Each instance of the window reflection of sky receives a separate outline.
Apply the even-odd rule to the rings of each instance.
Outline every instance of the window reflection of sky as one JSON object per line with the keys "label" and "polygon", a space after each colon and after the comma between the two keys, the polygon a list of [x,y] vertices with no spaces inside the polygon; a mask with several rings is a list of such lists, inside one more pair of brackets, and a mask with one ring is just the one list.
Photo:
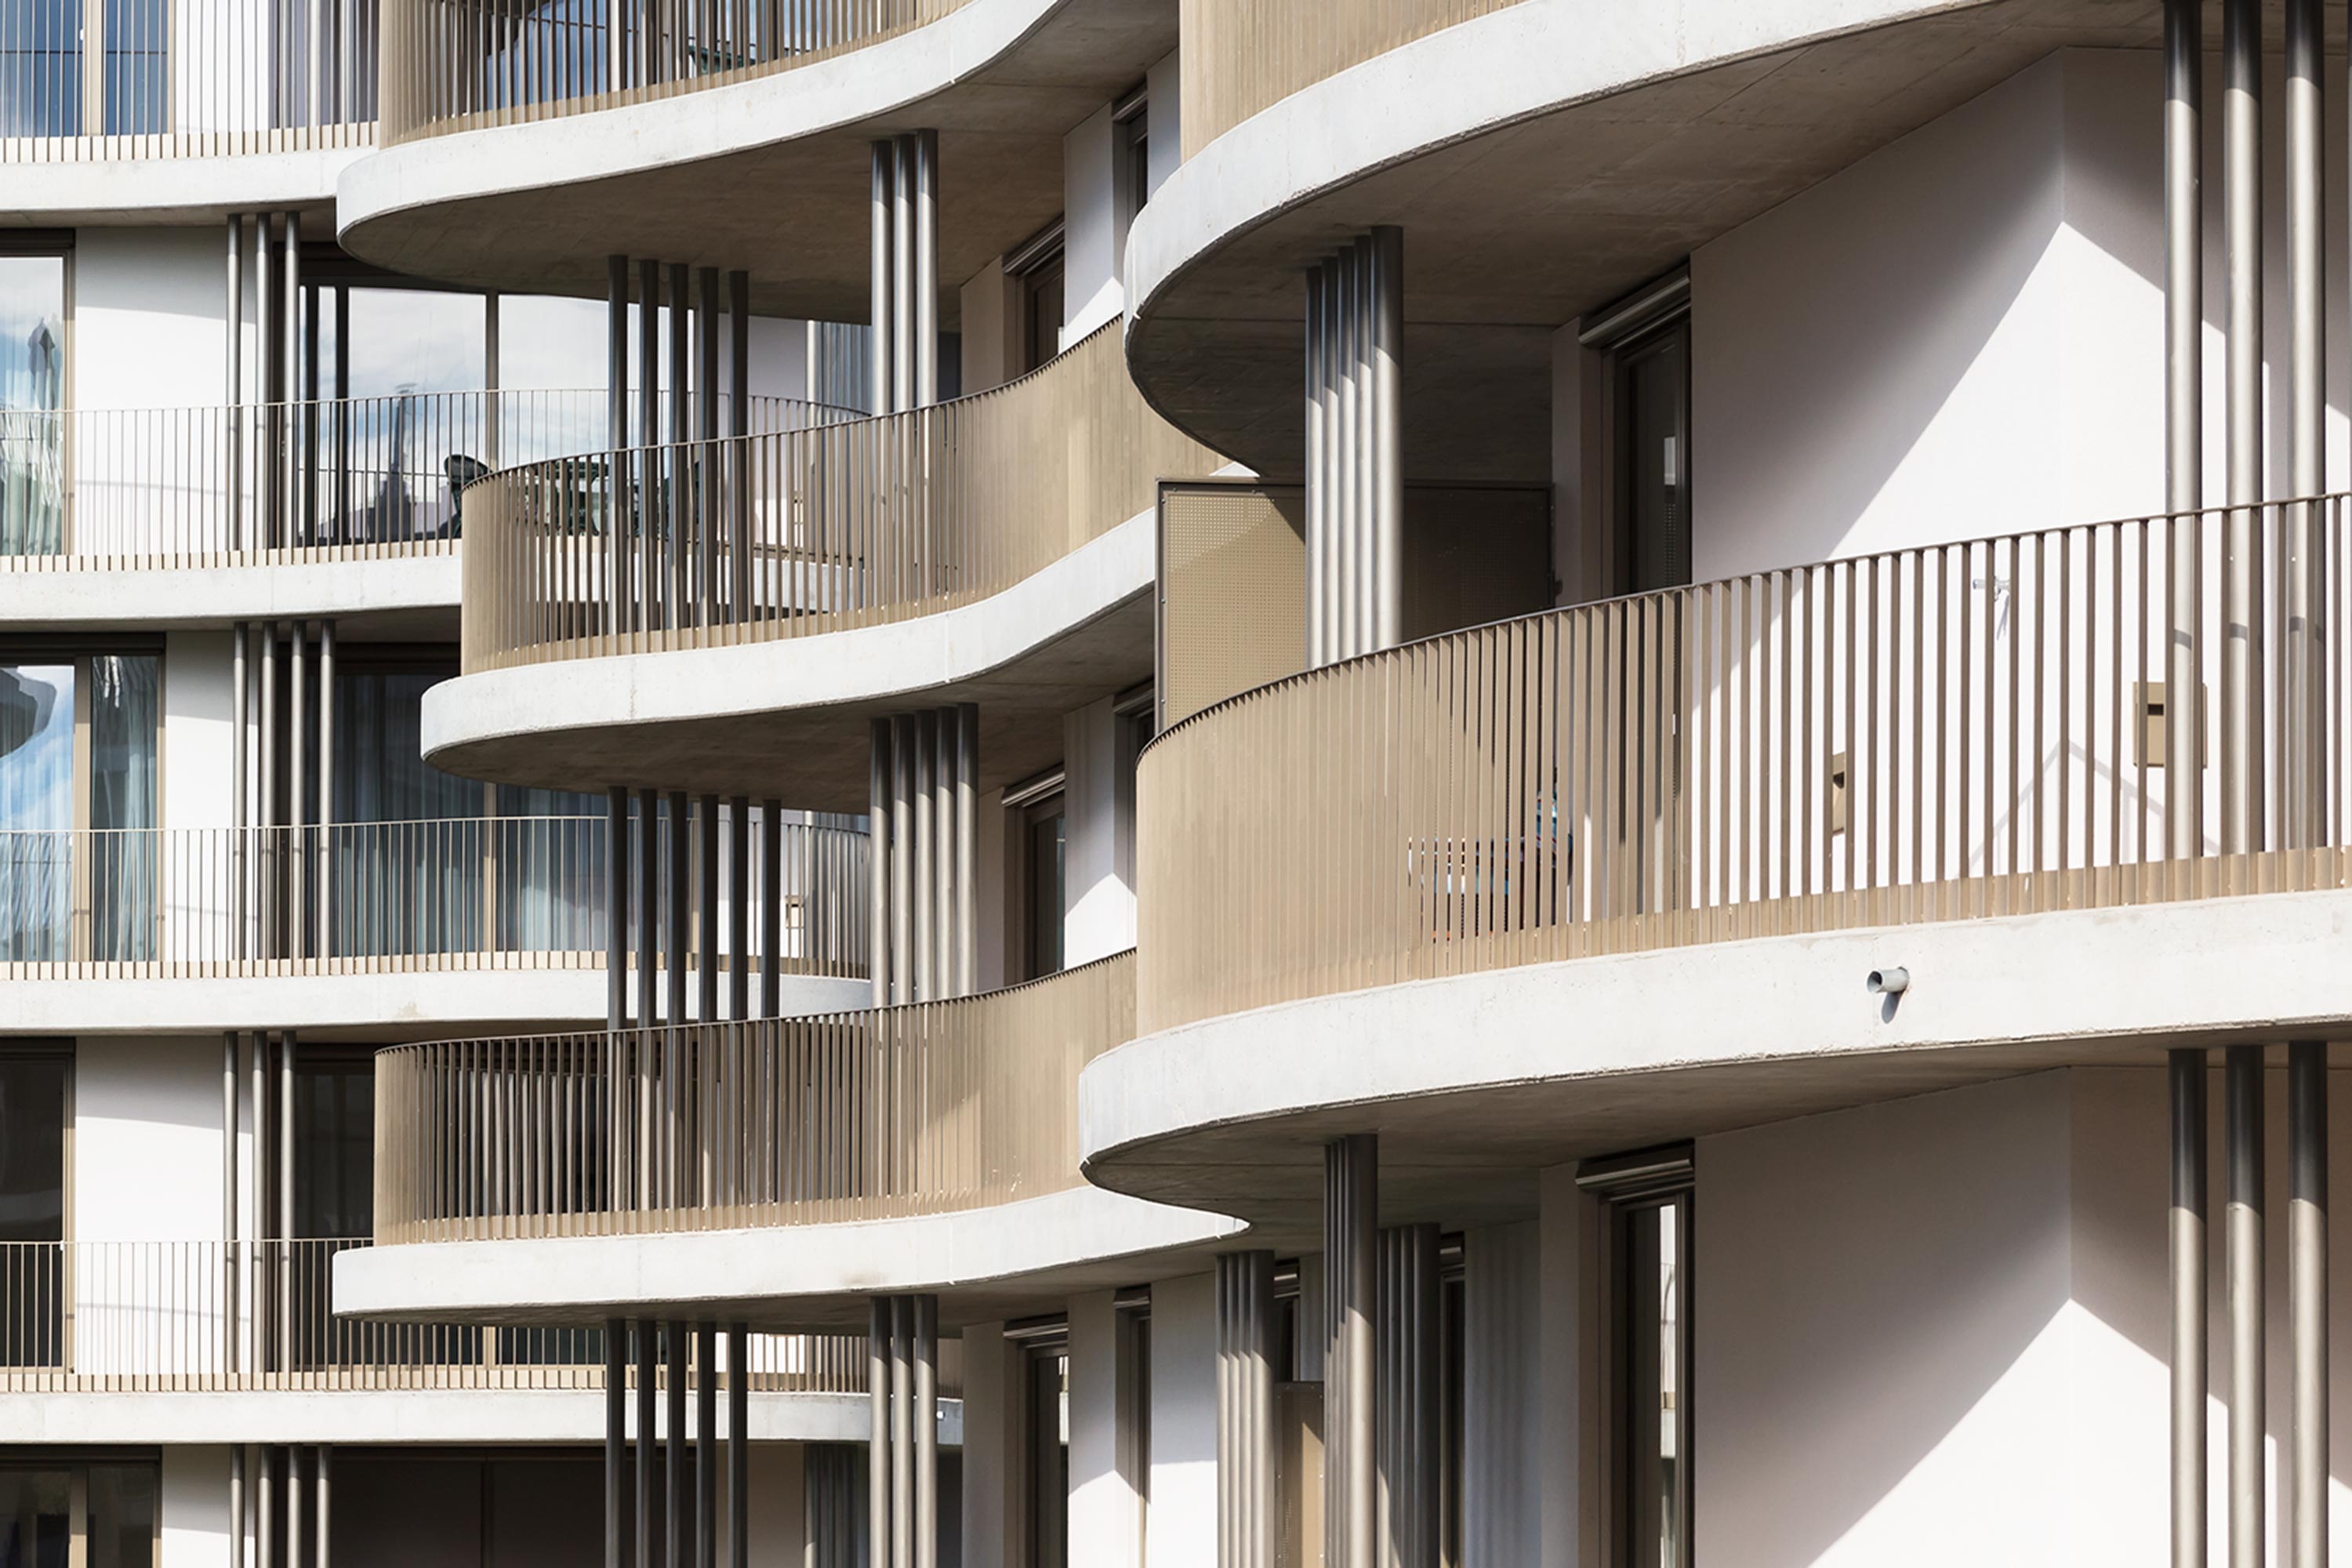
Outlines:
{"label": "window reflection of sky", "polygon": [[64,830],[73,826],[73,669],[71,666],[0,666],[0,827],[14,830]]}
{"label": "window reflection of sky", "polygon": [[10,409],[53,409],[62,406],[64,340],[63,322],[64,261],[58,256],[0,257],[0,407]]}

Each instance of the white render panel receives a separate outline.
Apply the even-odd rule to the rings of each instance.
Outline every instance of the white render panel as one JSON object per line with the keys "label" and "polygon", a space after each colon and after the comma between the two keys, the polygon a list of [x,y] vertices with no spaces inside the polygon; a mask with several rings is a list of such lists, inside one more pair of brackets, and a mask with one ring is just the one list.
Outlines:
{"label": "white render panel", "polygon": [[1215,1275],[1195,1274],[1153,1283],[1150,1328],[1150,1469],[1145,1561],[1150,1568],[1217,1568]]}
{"label": "white render panel", "polygon": [[162,1542],[158,1568],[226,1568],[229,1561],[229,1450],[226,1446],[169,1446],[162,1450],[159,1501]]}
{"label": "white render panel", "polygon": [[221,1048],[219,1037],[84,1037],[75,1052],[72,1236],[83,1241],[219,1240],[221,1234]]}
{"label": "white render panel", "polygon": [[1108,103],[1065,137],[1064,321],[1059,342],[1064,350],[1079,342],[1097,327],[1118,315],[1123,302],[1113,165],[1117,130]]}
{"label": "white render panel", "polygon": [[1105,1290],[1071,1298],[1068,1313],[1069,1344],[1067,1398],[1068,1453],[1068,1563],[1094,1568],[1139,1568],[1140,1528],[1139,1498],[1119,1464],[1118,1412],[1122,1392],[1118,1384],[1118,1324],[1113,1292]]}
{"label": "white render panel", "polygon": [[1134,947],[1136,941],[1133,764],[1112,700],[1108,697],[1065,716],[1065,963],[1072,967]]}
{"label": "white render panel", "polygon": [[230,638],[225,632],[183,631],[166,637],[163,689],[163,717],[161,822],[168,828],[225,827],[234,825],[233,784],[234,742],[232,728],[234,693]]}
{"label": "white render panel", "polygon": [[84,409],[205,407],[226,402],[226,225],[204,228],[91,227],[78,231],[74,253],[72,371],[74,406]]}

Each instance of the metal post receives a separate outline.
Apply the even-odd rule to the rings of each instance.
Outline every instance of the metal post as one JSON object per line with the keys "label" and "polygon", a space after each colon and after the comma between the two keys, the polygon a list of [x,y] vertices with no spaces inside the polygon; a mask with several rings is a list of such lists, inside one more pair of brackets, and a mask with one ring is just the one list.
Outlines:
{"label": "metal post", "polygon": [[656,447],[661,441],[661,267],[656,259],[638,259],[638,421],[635,444],[641,449],[636,467],[635,519],[636,560],[631,568],[636,589],[638,624],[648,629],[659,627],[663,574],[658,550],[663,471]]}
{"label": "metal post", "polygon": [[503,466],[501,451],[502,443],[500,386],[500,329],[499,295],[496,289],[486,290],[484,300],[484,353],[485,386],[483,438],[486,458],[492,469]]}
{"label": "metal post", "polygon": [[719,1396],[715,1324],[705,1321],[696,1326],[697,1420],[694,1458],[696,1490],[696,1541],[695,1562],[697,1568],[717,1568],[718,1492],[717,1431]]}
{"label": "metal post", "polygon": [[2231,1347],[2228,1470],[2230,1568],[2263,1568],[2264,1558],[2265,1431],[2263,1226],[2263,1050],[2260,1046],[2236,1046],[2226,1053],[2227,1186],[2225,1237]]}
{"label": "metal post", "polygon": [[892,832],[894,811],[892,784],[896,776],[893,721],[879,717],[870,720],[868,847],[869,868],[869,968],[874,1006],[888,1005],[893,998],[892,936],[896,916],[891,899],[894,884],[892,863],[898,847]]}
{"label": "metal post", "polygon": [[264,621],[257,626],[260,639],[257,686],[259,714],[257,764],[257,784],[255,844],[257,956],[277,957],[278,891],[274,883],[277,858],[275,838],[277,764],[276,666],[277,662],[277,624]]}
{"label": "metal post", "polygon": [[278,1562],[276,1551],[276,1512],[274,1490],[277,1449],[271,1446],[259,1446],[257,1451],[256,1509],[256,1552],[258,1568],[278,1568]]}
{"label": "metal post", "polygon": [[247,1520],[246,1488],[247,1451],[244,1444],[234,1444],[229,1450],[227,1555],[228,1568],[245,1568]]}
{"label": "metal post", "polygon": [[912,1298],[911,1397],[913,1495],[913,1552],[910,1568],[936,1568],[938,1534],[938,1297],[923,1294]]}
{"label": "metal post", "polygon": [[2322,538],[2316,497],[2326,490],[2326,260],[2323,130],[2323,40],[2320,0],[2287,0],[2285,11],[2285,181],[2290,338],[2288,359],[2288,494],[2297,501],[2282,517],[2279,597],[2284,641],[2278,678],[2283,775],[2279,784],[2279,846],[2289,849],[2311,848],[2320,843],[2325,814],[2323,789],[2326,668],[2320,622],[2326,584],[2319,559]]}
{"label": "metal post", "polygon": [[957,783],[956,818],[956,882],[959,965],[956,980],[957,994],[970,995],[977,993],[977,829],[978,705],[965,702],[956,708]]}
{"label": "metal post", "polygon": [[[285,216],[285,247],[282,269],[285,366],[283,384],[285,401],[291,402],[299,395],[306,356],[302,330],[299,213],[289,209]],[[302,458],[299,444],[299,424],[288,421],[282,458],[280,532],[276,543],[291,545],[298,514],[299,476]]]}
{"label": "metal post", "polygon": [[[630,558],[625,523],[630,489],[625,452],[633,444],[630,437],[628,309],[630,289],[629,264],[626,256],[615,254],[607,257],[607,446],[606,485],[609,510],[604,547],[608,563],[610,606],[609,630],[616,633],[625,629],[630,601]],[[622,56],[617,37],[613,45],[616,68]],[[624,0],[609,0],[616,11]]]}
{"label": "metal post", "polygon": [[1403,242],[1402,227],[1384,226],[1373,228],[1368,253],[1370,275],[1369,320],[1370,459],[1370,555],[1373,590],[1368,610],[1371,622],[1370,647],[1383,649],[1402,641],[1403,481],[1402,468],[1402,399],[1401,373],[1403,331]]}
{"label": "metal post", "polygon": [[938,132],[924,129],[914,135],[912,256],[914,300],[913,320],[914,397],[917,405],[925,407],[938,402]]}
{"label": "metal post", "polygon": [[728,854],[730,951],[728,1017],[739,1021],[750,1017],[751,938],[750,925],[751,804],[747,796],[737,795],[730,803],[730,845]]}
{"label": "metal post", "polygon": [[720,596],[717,588],[719,450],[715,441],[719,433],[718,395],[719,279],[719,268],[706,265],[696,271],[695,344],[695,439],[700,444],[690,469],[696,474],[693,510],[697,543],[695,552],[697,625],[708,626],[715,623]]}
{"label": "metal post", "polygon": [[1326,1150],[1325,1252],[1328,1331],[1326,1358],[1326,1537],[1324,1562],[1328,1568],[1375,1568],[1375,1395],[1373,1326],[1377,1304],[1377,1137],[1354,1133],[1329,1142]]}
{"label": "metal post", "polygon": [[250,1036],[249,1088],[253,1129],[249,1156],[252,1172],[249,1233],[251,1240],[247,1247],[244,1365],[252,1371],[268,1371],[264,1320],[267,1310],[265,1259],[270,1230],[268,1215],[271,1183],[268,1161],[268,1034],[257,1031]]}
{"label": "metal post", "polygon": [[887,1557],[891,1533],[891,1384],[893,1319],[891,1300],[877,1296],[870,1300],[868,1362],[869,1396],[868,1500],[868,1568],[904,1568]]}
{"label": "metal post", "polygon": [[[2202,366],[2201,42],[2202,0],[2165,0],[2165,149],[2167,507],[2175,514],[2195,513],[2202,505]],[[2169,529],[2168,573],[2170,616],[2167,647],[2166,852],[2175,862],[2194,859],[2202,850],[2203,675],[2201,658],[2203,535],[2195,520],[2177,515]],[[2197,1489],[2201,1519],[2203,1487],[2201,1475]],[[2204,1551],[2200,1525],[2197,1551]]]}
{"label": "metal post", "polygon": [[[764,824],[761,858],[761,1014],[765,1017],[782,1016],[781,984],[782,933],[782,842],[783,831],[781,802],[772,799],[762,804],[762,820]],[[814,952],[803,952],[803,958],[814,958]],[[804,933],[810,929],[804,921]]]}
{"label": "metal post", "polygon": [[636,921],[637,952],[635,1025],[641,1027],[650,1026],[659,1020],[660,942],[663,932],[661,889],[661,837],[664,828],[657,793],[642,789],[637,795],[637,866]]}
{"label": "metal post", "polygon": [[2262,849],[2258,696],[2261,671],[2260,510],[2263,498],[2263,437],[2262,34],[2261,0],[2226,0],[2224,11],[2223,180],[2227,267],[2227,483],[2230,506],[2223,555],[2221,737],[2221,848],[2228,855]]}
{"label": "metal post", "polygon": [[657,1431],[656,1321],[638,1319],[634,1325],[636,1370],[636,1450],[634,1537],[635,1568],[655,1568],[653,1532],[654,1467]]}
{"label": "metal post", "polygon": [[685,1487],[688,1463],[688,1381],[687,1325],[680,1321],[663,1324],[667,1360],[665,1402],[667,1422],[665,1479],[667,1568],[686,1568],[688,1501]]}
{"label": "metal post", "polygon": [[939,765],[938,728],[935,712],[923,712],[909,716],[914,733],[912,879],[914,892],[912,917],[914,1000],[929,1001],[940,995],[934,938],[940,912],[935,846],[937,773]]}
{"label": "metal post", "polygon": [[289,787],[287,956],[299,959],[307,956],[309,822],[305,769],[310,720],[307,702],[309,625],[299,619],[288,623],[289,672],[288,744]]}
{"label": "metal post", "polygon": [[331,1568],[331,1447],[320,1444],[313,1448],[315,1468],[313,1506],[316,1568]]}
{"label": "metal post", "polygon": [[902,134],[894,144],[891,214],[891,320],[893,328],[890,350],[894,411],[905,411],[916,405],[915,361],[915,261],[913,254],[915,190],[915,137]]}
{"label": "metal post", "polygon": [[892,1409],[891,1525],[889,1561],[892,1568],[913,1568],[914,1478],[911,1461],[914,1449],[911,1417],[913,1409],[912,1372],[913,1304],[911,1297],[898,1296],[891,1300],[893,1330],[890,1371]]}
{"label": "metal post", "polygon": [[1378,1458],[1376,1540],[1383,1543],[1382,1560],[1396,1568],[1438,1568],[1440,1476],[1437,1447],[1426,1436],[1439,1428],[1438,1230],[1433,1224],[1392,1227],[1380,1232],[1377,1350],[1378,1413],[1375,1422]]}
{"label": "metal post", "polygon": [[698,1021],[708,1024],[719,1017],[719,881],[720,874],[719,803],[716,795],[703,795],[697,800],[696,812],[698,822],[697,922],[696,944],[698,953]]}
{"label": "metal post", "polygon": [[278,280],[281,247],[274,214],[265,212],[255,215],[256,368],[254,443],[251,480],[254,496],[254,526],[247,542],[251,548],[266,550],[277,545],[277,510],[279,484],[278,444],[284,362],[281,347],[283,295]]}
{"label": "metal post", "polygon": [[251,736],[248,695],[247,651],[252,629],[249,623],[238,622],[232,626],[231,657],[232,810],[233,835],[230,869],[233,880],[231,958],[252,956],[247,929],[248,858],[252,812],[249,794],[247,750]]}
{"label": "metal post", "polygon": [[604,1568],[623,1568],[623,1497],[627,1408],[625,1321],[615,1318],[604,1321],[605,1426],[604,1454]]}
{"label": "metal post", "polygon": [[2207,1463],[2207,1169],[2206,1052],[2200,1048],[2177,1048],[2168,1053],[2171,1116],[2170,1275],[2172,1312],[2171,1352],[2172,1562],[2175,1568],[2205,1568]]}
{"label": "metal post", "polygon": [[628,1023],[628,932],[630,893],[629,861],[629,795],[625,786],[614,785],[608,788],[605,848],[608,874],[607,946],[607,1028],[617,1033]]}
{"label": "metal post", "polygon": [[[661,1047],[663,1062],[660,1182],[664,1203],[677,1205],[686,1201],[686,1051],[690,943],[688,930],[691,817],[684,792],[672,792],[667,795],[668,837],[664,876],[665,943],[667,957],[665,1014],[667,1026]],[[683,1324],[672,1323],[666,1328],[673,1356],[682,1364]],[[674,1397],[683,1400],[682,1388]]]}
{"label": "metal post", "polygon": [[1329,502],[1329,479],[1326,469],[1327,451],[1324,312],[1329,269],[1319,262],[1307,271],[1304,390],[1307,627],[1307,658],[1309,668],[1329,663],[1328,620],[1329,612],[1325,583],[1328,527],[1325,513]]}
{"label": "metal post", "polygon": [[751,429],[749,273],[740,269],[728,273],[731,404],[728,432],[735,438],[728,471],[729,587],[728,618],[740,622],[751,619],[752,568],[750,530],[751,447],[747,438]]}
{"label": "metal post", "polygon": [[305,1529],[302,1468],[303,1447],[298,1444],[286,1447],[286,1475],[285,1562],[288,1568],[303,1568]]}
{"label": "metal post", "polygon": [[668,414],[668,570],[664,590],[667,605],[667,626],[678,628],[692,624],[694,599],[691,580],[693,555],[691,548],[692,456],[684,447],[689,437],[692,410],[689,358],[689,335],[692,324],[689,294],[689,267],[684,263],[671,263],[667,269],[667,378],[670,401]]}
{"label": "metal post", "polygon": [[957,769],[961,760],[958,710],[950,706],[927,714],[927,724],[934,738],[931,801],[932,871],[930,895],[934,908],[931,964],[935,995],[958,994],[960,968],[959,895],[955,880],[960,853],[956,843],[958,782]]}
{"label": "metal post", "polygon": [[910,1003],[918,999],[913,955],[913,855],[914,835],[913,808],[916,751],[915,717],[909,713],[893,716],[892,760],[894,763],[890,832],[891,848],[890,878],[892,999],[898,1004]]}
{"label": "metal post", "polygon": [[228,1372],[238,1371],[236,1323],[238,1319],[236,1278],[239,1226],[238,1125],[238,1035],[233,1030],[223,1033],[222,1138],[223,1287],[222,1350]]}
{"label": "metal post", "polygon": [[749,1568],[749,1378],[748,1326],[738,1321],[728,1330],[727,1377],[728,1556],[729,1568]]}
{"label": "metal post", "polygon": [[242,515],[244,408],[243,342],[246,321],[244,272],[245,223],[242,214],[230,214],[227,218],[225,397],[225,542],[234,551],[245,546]]}
{"label": "metal post", "polygon": [[1275,1568],[1280,1508],[1274,1444],[1275,1331],[1273,1253],[1263,1250],[1223,1255],[1217,1258],[1217,1453],[1218,1568]]}
{"label": "metal post", "polygon": [[2290,1458],[2292,1509],[2287,1558],[2290,1568],[2326,1568],[2328,1559],[2329,1415],[2326,1047],[2320,1041],[2298,1041],[2289,1046],[2288,1121],[2289,1150],[2288,1280],[2292,1394]]}
{"label": "metal post", "polygon": [[[278,1135],[275,1154],[278,1192],[276,1233],[278,1370],[289,1372],[293,1367],[292,1241],[295,1237],[294,1141],[296,1034],[291,1030],[280,1032],[277,1107]],[[289,1478],[289,1504],[294,1499]]]}
{"label": "metal post", "polygon": [[665,898],[666,922],[665,942],[667,958],[666,1018],[672,1025],[683,1024],[688,1018],[688,1006],[689,943],[688,926],[691,819],[687,794],[675,790],[667,795],[668,833]]}
{"label": "metal post", "polygon": [[334,693],[336,656],[336,623],[331,619],[320,622],[316,702],[318,761],[317,795],[317,828],[313,880],[317,910],[314,952],[320,960],[332,957],[332,914],[333,910],[331,828],[335,819],[333,806],[334,762],[336,750]]}
{"label": "metal post", "polygon": [[895,178],[895,149],[887,139],[874,141],[870,146],[870,321],[868,349],[870,394],[873,414],[887,414],[893,409],[892,356],[894,337],[893,234],[892,212]]}
{"label": "metal post", "polygon": [[1332,616],[1337,637],[1336,657],[1345,658],[1363,651],[1363,605],[1359,593],[1358,557],[1362,541],[1362,510],[1357,483],[1362,421],[1359,406],[1363,379],[1357,329],[1362,313],[1360,270],[1356,264],[1356,247],[1350,244],[1335,260],[1332,295],[1337,376],[1331,460],[1335,468],[1332,559],[1336,583]]}

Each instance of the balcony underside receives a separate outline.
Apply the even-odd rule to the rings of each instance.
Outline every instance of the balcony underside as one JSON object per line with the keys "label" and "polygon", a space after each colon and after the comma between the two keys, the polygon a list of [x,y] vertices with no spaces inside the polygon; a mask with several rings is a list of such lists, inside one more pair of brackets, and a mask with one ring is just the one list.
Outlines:
{"label": "balcony underside", "polygon": [[937,1292],[942,1330],[1060,1310],[1074,1293],[1210,1268],[1213,1254],[1247,1228],[1234,1220],[1083,1188],[981,1209],[874,1221],[746,1229],[406,1244],[351,1251],[337,1258],[333,1297],[338,1313],[359,1317],[533,1324],[587,1324],[652,1310],[747,1321],[756,1330],[798,1332],[863,1329],[875,1293]]}
{"label": "balcony underside", "polygon": [[341,187],[338,211],[345,249],[383,266],[457,283],[601,296],[607,254],[623,253],[723,268],[751,267],[753,309],[769,313],[862,321],[868,302],[869,139],[925,127],[940,132],[940,251],[943,328],[955,326],[958,282],[1055,217],[1063,205],[1063,136],[1176,46],[1174,7],[1136,0],[974,0],[941,21],[829,59],[737,84],[688,91],[644,104],[515,125],[414,138],[352,169]]}
{"label": "balcony underside", "polygon": [[[1306,269],[1372,224],[1402,224],[1406,233],[1405,472],[1418,481],[1548,478],[1549,430],[1496,426],[1495,409],[1545,405],[1549,331],[1654,278],[1712,240],[2064,47],[2154,48],[2161,29],[2157,0],[2024,0],[1952,6],[1881,0],[1870,5],[1781,7],[1767,21],[1745,7],[1618,7],[1603,30],[1585,5],[1517,5],[1423,38],[1293,95],[1220,137],[1175,173],[1138,219],[1129,248],[1129,363],[1148,399],[1181,429],[1274,479],[1296,476],[1304,447],[1300,380]],[[1431,93],[1427,82],[1475,80],[1476,93]],[[2219,38],[2219,5],[2209,6],[2208,38]]]}
{"label": "balcony underside", "polygon": [[1001,594],[940,614],[835,633],[726,647],[555,661],[464,676],[428,691],[423,710],[425,753],[441,769],[495,782],[600,791],[614,784],[785,799],[800,809],[863,813],[868,805],[868,718],[959,700],[980,704],[982,789],[1020,780],[1061,760],[1066,712],[1150,678],[1154,519],[1148,513],[1120,524]]}
{"label": "balcony underside", "polygon": [[[1538,1171],[1574,1160],[2060,1066],[2160,1063],[2163,1047],[2339,1037],[2352,1025],[2352,968],[2342,962],[2352,923],[2352,890],[2283,894],[1752,940],[1485,971],[1270,1006],[1162,1031],[1104,1055],[1081,1074],[1080,1131],[1090,1181],[1139,1197],[1217,1208],[1254,1222],[1264,1245],[1312,1248],[1319,1233],[1325,1142],[1346,1131],[1380,1133],[1382,1220],[1484,1224],[1533,1215]],[[1873,969],[1907,967],[1911,987],[1893,1007],[1864,988]]]}

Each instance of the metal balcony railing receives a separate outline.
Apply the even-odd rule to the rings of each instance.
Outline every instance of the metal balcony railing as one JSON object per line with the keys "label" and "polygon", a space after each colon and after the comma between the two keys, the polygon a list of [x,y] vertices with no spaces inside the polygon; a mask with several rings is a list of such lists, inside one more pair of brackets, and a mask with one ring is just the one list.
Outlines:
{"label": "metal balcony railing", "polygon": [[1001,388],[914,411],[782,432],[556,459],[495,473],[468,492],[463,664],[468,672],[553,659],[734,644],[819,633],[929,615],[999,593],[1153,505],[1159,479],[1213,473],[1221,459],[1152,414],[1128,378],[1116,321],[1040,369]]}
{"label": "metal balcony railing", "polygon": [[651,100],[779,72],[880,42],[950,15],[969,0],[604,0],[598,4],[525,9],[490,0],[384,0],[383,134],[388,143],[436,133],[533,121]]}
{"label": "metal balcony railing", "polygon": [[[605,1380],[603,1331],[593,1327],[488,1327],[475,1324],[358,1321],[332,1314],[331,1262],[336,1254],[373,1245],[363,1239],[0,1242],[0,1392],[56,1394],[143,1392],[602,1389]],[[863,1336],[753,1334],[747,1341],[749,1389],[767,1393],[859,1393],[866,1389],[867,1343]]]}
{"label": "metal balcony railing", "polygon": [[1079,1184],[1076,1083],[1085,1063],[1132,1037],[1134,955],[1129,952],[1009,990],[924,1004],[814,1017],[387,1047],[378,1054],[375,1221],[378,1243],[789,1226],[961,1211],[1067,1190]]}
{"label": "metal balcony railing", "polygon": [[[469,487],[498,466],[595,449],[607,444],[607,394],[569,390],[438,393],[227,406],[52,412],[0,410],[0,570],[161,569],[449,552],[466,526]],[[754,396],[745,413],[753,432],[791,431],[848,415],[790,398]]]}
{"label": "metal balcony railing", "polygon": [[[464,969],[603,968],[606,958],[609,879],[607,823],[600,817],[514,816],[277,827],[0,832],[0,979],[167,977]],[[864,974],[868,887],[866,836],[855,830],[787,822],[777,826],[779,973]],[[722,863],[717,930],[688,930],[691,965],[758,966],[767,955],[729,952],[730,867]],[[768,823],[754,823],[751,858],[766,865]],[[761,910],[745,929],[766,929]]]}
{"label": "metal balcony railing", "polygon": [[[1919,546],[1562,609],[1410,644],[1257,688],[1174,725],[1147,750],[1139,772],[1139,1026],[1145,1033],[1274,1003],[1449,973],[1731,939],[2347,885],[2352,711],[2351,501],[2338,496]],[[2236,560],[2248,602],[2226,603]]]}

